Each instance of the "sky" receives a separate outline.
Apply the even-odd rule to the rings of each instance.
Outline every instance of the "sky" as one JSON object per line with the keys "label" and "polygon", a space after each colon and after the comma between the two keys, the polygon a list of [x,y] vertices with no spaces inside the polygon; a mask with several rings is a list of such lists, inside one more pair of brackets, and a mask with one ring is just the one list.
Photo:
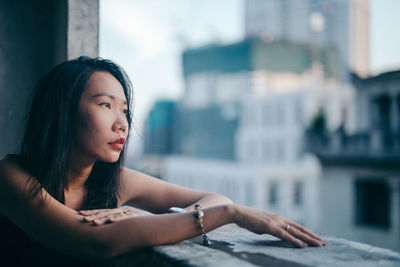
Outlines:
{"label": "sky", "polygon": [[153,0],[146,1],[136,0],[100,0],[100,56],[114,60],[126,69],[132,81],[135,93],[135,110],[136,130],[141,132],[145,117],[156,99],[177,99],[183,94],[183,84],[181,62],[181,52],[188,47],[193,47],[215,41],[233,42],[240,39],[243,31],[242,14],[242,0]]}
{"label": "sky", "polygon": [[[212,42],[230,43],[241,39],[244,35],[244,0],[100,0],[100,56],[114,60],[125,69],[132,80],[135,93],[135,128],[138,134],[142,134],[144,120],[156,99],[169,99],[176,100],[180,98],[184,89],[181,64],[181,53],[185,48],[198,46]],[[400,69],[400,35],[397,31],[400,27],[400,0],[370,0],[370,54],[371,70],[374,74],[389,70]]]}

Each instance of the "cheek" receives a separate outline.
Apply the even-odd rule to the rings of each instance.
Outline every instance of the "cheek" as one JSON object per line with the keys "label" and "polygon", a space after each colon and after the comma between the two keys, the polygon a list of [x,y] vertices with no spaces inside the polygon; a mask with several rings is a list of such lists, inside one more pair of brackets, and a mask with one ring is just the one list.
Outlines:
{"label": "cheek", "polygon": [[98,140],[101,139],[102,135],[105,135],[105,131],[107,126],[107,118],[99,116],[99,114],[87,112],[87,113],[82,114],[80,121],[79,119],[77,137],[79,138],[78,143],[85,142],[86,144],[97,143]]}

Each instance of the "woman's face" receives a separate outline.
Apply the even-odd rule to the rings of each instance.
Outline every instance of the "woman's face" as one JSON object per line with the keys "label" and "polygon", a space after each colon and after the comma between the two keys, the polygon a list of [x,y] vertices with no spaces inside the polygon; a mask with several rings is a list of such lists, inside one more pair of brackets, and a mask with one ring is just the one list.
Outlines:
{"label": "woman's face", "polygon": [[100,160],[106,162],[114,162],[118,160],[121,151],[128,135],[127,104],[125,94],[122,86],[116,78],[107,72],[96,72],[91,75],[88,86],[82,94],[79,105],[79,109],[76,130],[76,141],[75,152],[81,157],[90,161]]}

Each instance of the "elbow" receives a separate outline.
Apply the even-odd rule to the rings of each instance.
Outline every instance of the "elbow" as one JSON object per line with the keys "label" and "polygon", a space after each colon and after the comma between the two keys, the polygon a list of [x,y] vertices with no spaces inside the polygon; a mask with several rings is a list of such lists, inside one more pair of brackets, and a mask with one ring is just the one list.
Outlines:
{"label": "elbow", "polygon": [[117,256],[118,256],[118,254],[113,248],[111,245],[104,242],[99,243],[95,244],[92,247],[91,257],[89,257],[96,261],[102,262],[111,260]]}
{"label": "elbow", "polygon": [[94,262],[103,262],[111,260],[120,254],[118,252],[116,249],[111,240],[105,237],[105,236],[100,235],[95,238],[92,239],[88,242],[90,243],[85,246],[86,249],[80,251],[80,257],[86,260],[88,260]]}
{"label": "elbow", "polygon": [[124,235],[121,234],[120,229],[117,225],[117,223],[114,224],[101,226],[99,226],[93,230],[95,230],[94,234],[90,236],[90,239],[83,254],[82,256],[86,258],[87,260],[101,262],[112,260],[119,256],[130,252],[136,249],[151,246],[150,241],[144,242],[145,239],[142,234],[138,234],[138,236],[131,238],[127,239]]}

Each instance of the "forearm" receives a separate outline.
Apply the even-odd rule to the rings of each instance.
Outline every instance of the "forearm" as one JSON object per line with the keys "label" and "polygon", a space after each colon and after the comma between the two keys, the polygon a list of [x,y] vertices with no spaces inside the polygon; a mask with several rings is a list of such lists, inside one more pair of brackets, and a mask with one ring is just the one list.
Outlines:
{"label": "forearm", "polygon": [[[197,236],[201,234],[201,230],[194,217],[192,212],[183,214],[170,214],[143,216],[127,219],[114,224],[105,225],[100,228],[103,241],[107,244],[108,250],[108,256],[113,257],[130,251],[136,248],[160,245],[174,243]],[[203,222],[205,231],[207,232],[226,224],[235,222],[235,209],[234,205],[220,205],[218,206],[203,209],[204,213],[204,217]]]}
{"label": "forearm", "polygon": [[197,204],[201,205],[201,206],[203,209],[209,207],[220,205],[226,205],[233,204],[232,200],[225,196],[213,193],[212,193],[203,197],[199,200],[189,206],[188,206],[184,208],[188,211],[194,211],[194,206]]}

